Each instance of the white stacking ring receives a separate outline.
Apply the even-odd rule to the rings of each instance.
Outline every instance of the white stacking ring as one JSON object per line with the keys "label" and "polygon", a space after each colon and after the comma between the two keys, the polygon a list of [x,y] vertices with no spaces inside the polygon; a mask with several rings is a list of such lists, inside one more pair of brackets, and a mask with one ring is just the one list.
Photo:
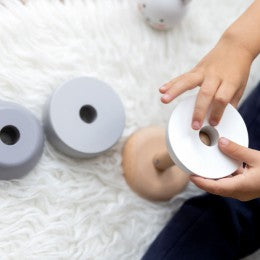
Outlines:
{"label": "white stacking ring", "polygon": [[21,178],[34,168],[39,160],[43,152],[44,142],[44,137],[43,130],[39,122],[30,111],[17,104],[6,102],[1,102],[0,105],[0,179],[7,180]]}
{"label": "white stacking ring", "polygon": [[228,176],[234,172],[240,167],[242,163],[230,158],[220,151],[218,147],[218,139],[221,137],[225,137],[243,146],[248,146],[248,134],[246,126],[239,112],[230,104],[227,106],[220,122],[215,128],[211,126],[208,121],[209,117],[209,112],[204,121],[201,130],[210,137],[211,145],[209,146],[205,145],[201,140],[199,134],[200,131],[193,130],[191,127],[192,116],[195,105],[196,96],[191,96],[179,103],[174,110],[170,118],[167,131],[167,142],[169,154],[177,166],[188,173],[203,176],[201,177],[216,179]]}
{"label": "white stacking ring", "polygon": [[47,138],[54,147],[61,152],[69,156],[77,158],[89,158],[100,154],[106,151],[114,145],[120,138],[124,129],[125,123],[125,114],[123,105],[118,95],[114,92],[112,88],[102,81],[93,78],[85,77],[81,77],[72,80],[64,84],[55,91],[47,104],[44,117],[44,125]]}

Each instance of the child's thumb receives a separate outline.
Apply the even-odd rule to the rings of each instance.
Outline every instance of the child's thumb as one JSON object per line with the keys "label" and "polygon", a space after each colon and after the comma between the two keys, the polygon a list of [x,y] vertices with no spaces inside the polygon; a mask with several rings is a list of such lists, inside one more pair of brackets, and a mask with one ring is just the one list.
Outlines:
{"label": "child's thumb", "polygon": [[220,150],[228,156],[236,160],[247,163],[248,165],[252,165],[256,162],[257,156],[257,151],[248,148],[237,144],[227,139],[222,137],[223,138],[220,138],[218,143],[219,145]]}

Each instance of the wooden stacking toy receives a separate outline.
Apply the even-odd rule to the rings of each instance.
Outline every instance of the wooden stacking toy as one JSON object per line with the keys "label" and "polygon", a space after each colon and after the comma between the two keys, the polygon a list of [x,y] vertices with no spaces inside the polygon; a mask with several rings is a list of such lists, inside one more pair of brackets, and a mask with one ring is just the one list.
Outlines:
{"label": "wooden stacking toy", "polygon": [[187,184],[189,179],[189,174],[195,174],[205,178],[218,179],[228,176],[237,170],[243,163],[230,158],[222,153],[218,147],[218,138],[225,137],[243,146],[248,146],[248,135],[246,126],[242,118],[236,109],[230,104],[227,106],[220,122],[215,128],[209,124],[209,112],[204,121],[200,131],[193,130],[191,127],[192,116],[196,100],[196,96],[191,96],[179,103],[173,111],[168,124],[167,130],[157,127],[150,127],[139,130],[130,137],[124,146],[123,157],[123,167],[126,180],[132,189],[142,196],[152,200],[168,200],[183,190]]}

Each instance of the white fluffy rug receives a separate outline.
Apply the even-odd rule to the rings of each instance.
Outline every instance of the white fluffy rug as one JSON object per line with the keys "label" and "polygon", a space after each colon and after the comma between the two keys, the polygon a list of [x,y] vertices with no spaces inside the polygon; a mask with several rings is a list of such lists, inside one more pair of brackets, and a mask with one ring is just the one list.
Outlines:
{"label": "white fluffy rug", "polygon": [[[165,203],[153,203],[141,199],[129,189],[123,178],[121,165],[121,149],[127,137],[138,128],[153,124],[165,126],[171,110],[174,104],[167,106],[160,104],[158,89],[164,82],[189,69],[213,46],[224,30],[248,5],[250,1],[238,0],[195,0],[191,3],[189,12],[181,24],[168,33],[154,31],[145,24],[138,14],[134,0],[67,0],[65,5],[53,0],[30,0],[28,5],[24,6],[15,0],[1,0],[5,5],[0,7],[0,97],[5,100],[11,100],[27,107],[40,119],[43,106],[46,100],[55,88],[65,81],[77,76],[87,75],[97,77],[111,84],[124,101],[127,119],[125,131],[121,140],[114,148],[102,156],[91,160],[73,160],[54,151],[50,145],[46,144],[44,154],[36,169],[22,180],[6,182],[0,182],[0,259],[139,259],[170,217],[187,198],[200,193],[196,188],[190,185],[186,191],[171,202]],[[259,62],[255,62],[248,85],[249,90],[259,79]]]}

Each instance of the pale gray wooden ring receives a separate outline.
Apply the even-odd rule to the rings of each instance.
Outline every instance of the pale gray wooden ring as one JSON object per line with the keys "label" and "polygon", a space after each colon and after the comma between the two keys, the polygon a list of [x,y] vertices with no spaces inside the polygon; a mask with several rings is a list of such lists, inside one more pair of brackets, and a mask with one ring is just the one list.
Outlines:
{"label": "pale gray wooden ring", "polygon": [[32,170],[38,162],[43,152],[44,142],[44,135],[42,127],[40,123],[31,112],[18,104],[7,102],[1,102],[0,105],[0,179],[7,180],[21,178]]}
{"label": "pale gray wooden ring", "polygon": [[77,158],[89,158],[100,154],[106,151],[116,144],[120,138],[124,129],[125,123],[125,114],[122,102],[119,97],[110,86],[103,82],[94,78],[84,77],[80,77],[67,82],[57,89],[47,103],[44,115],[44,127],[47,138],[52,145],[59,151],[69,156]]}

